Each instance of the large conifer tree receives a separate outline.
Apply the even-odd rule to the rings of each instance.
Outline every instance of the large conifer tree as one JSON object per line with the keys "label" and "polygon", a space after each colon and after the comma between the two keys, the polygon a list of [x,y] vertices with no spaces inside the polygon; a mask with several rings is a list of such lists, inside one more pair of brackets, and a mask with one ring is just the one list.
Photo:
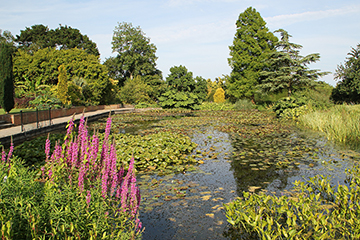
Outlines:
{"label": "large conifer tree", "polygon": [[227,91],[233,101],[242,98],[249,98],[254,102],[254,94],[259,81],[260,72],[266,67],[264,61],[273,50],[274,52],[274,46],[277,41],[277,39],[268,29],[265,22],[257,11],[254,8],[250,7],[240,14],[236,23],[237,29],[233,42],[233,45],[229,47],[231,56],[228,60],[229,64],[232,69],[231,75],[228,82]]}
{"label": "large conifer tree", "polygon": [[265,92],[279,92],[286,89],[289,97],[292,95],[293,90],[297,88],[310,87],[314,85],[315,80],[324,75],[328,74],[328,72],[321,72],[316,69],[309,69],[308,65],[319,60],[321,55],[317,53],[310,54],[304,57],[299,54],[299,49],[303,48],[301,45],[289,42],[290,36],[287,31],[280,29],[275,31],[281,33],[281,39],[276,46],[277,51],[272,54],[266,61],[268,64],[268,68],[261,73],[262,79],[259,88]]}
{"label": "large conifer tree", "polygon": [[3,109],[8,113],[12,109],[14,108],[14,89],[13,74],[12,55],[13,51],[11,46],[9,44],[3,43],[0,46],[0,104]]}

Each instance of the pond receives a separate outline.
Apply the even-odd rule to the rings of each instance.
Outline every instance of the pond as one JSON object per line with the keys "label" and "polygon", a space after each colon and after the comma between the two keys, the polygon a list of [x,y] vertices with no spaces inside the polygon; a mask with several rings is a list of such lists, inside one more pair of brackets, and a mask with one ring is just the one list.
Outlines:
{"label": "pond", "polygon": [[190,155],[199,163],[192,171],[183,170],[177,173],[166,173],[140,172],[137,177],[137,181],[140,187],[142,199],[140,214],[140,218],[145,228],[142,239],[232,239],[236,238],[229,229],[223,208],[223,204],[242,196],[243,191],[255,192],[265,191],[269,194],[279,195],[292,187],[292,183],[296,180],[303,180],[320,174],[332,177],[332,184],[343,184],[345,179],[345,169],[350,168],[354,162],[359,160],[359,154],[355,151],[339,149],[326,141],[323,137],[305,132],[256,112],[248,113],[235,113],[223,112],[217,113],[201,112],[188,116],[178,114],[176,118],[166,118],[158,117],[155,113],[120,116],[114,119],[117,134],[127,133],[145,135],[160,131],[169,131],[180,132],[187,135],[197,146]]}

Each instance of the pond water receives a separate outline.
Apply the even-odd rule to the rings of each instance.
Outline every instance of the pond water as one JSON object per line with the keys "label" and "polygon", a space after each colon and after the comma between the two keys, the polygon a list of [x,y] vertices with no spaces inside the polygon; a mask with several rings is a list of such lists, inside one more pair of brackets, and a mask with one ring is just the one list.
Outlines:
{"label": "pond water", "polygon": [[[191,140],[198,145],[193,154],[201,163],[195,171],[173,174],[162,176],[146,174],[138,175],[137,180],[140,187],[142,199],[141,205],[140,218],[145,228],[142,239],[234,239],[227,223],[223,205],[242,195],[243,191],[257,192],[266,191],[270,194],[281,194],[285,190],[289,190],[295,180],[303,180],[320,174],[331,176],[333,184],[343,184],[346,177],[344,173],[346,169],[351,167],[354,161],[359,159],[358,152],[337,150],[322,137],[314,136],[298,131],[293,131],[287,134],[262,137],[241,137],[220,131],[212,126],[203,126],[190,134]],[[153,127],[159,121],[153,121],[145,126],[121,129],[121,133],[139,133],[140,130]],[[256,128],[260,126],[247,126]]]}

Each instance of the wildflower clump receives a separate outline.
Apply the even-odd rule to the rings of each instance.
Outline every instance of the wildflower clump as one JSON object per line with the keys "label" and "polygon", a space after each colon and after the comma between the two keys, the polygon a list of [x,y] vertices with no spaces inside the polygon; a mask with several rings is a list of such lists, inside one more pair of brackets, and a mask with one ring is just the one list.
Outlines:
{"label": "wildflower clump", "polygon": [[13,148],[11,145],[8,157],[3,150],[0,171],[0,197],[0,226],[2,239],[141,239],[142,225],[138,217],[139,213],[140,195],[136,182],[133,157],[130,161],[128,170],[118,165],[115,144],[110,138],[111,118],[108,118],[104,138],[101,142],[96,132],[90,137],[84,116],[80,120],[77,135],[74,130],[75,125],[72,119],[69,123],[63,145],[56,142],[52,153],[50,147],[51,143],[48,137],[45,144],[46,163],[41,169],[40,173],[36,171],[29,171],[17,157],[11,157]]}

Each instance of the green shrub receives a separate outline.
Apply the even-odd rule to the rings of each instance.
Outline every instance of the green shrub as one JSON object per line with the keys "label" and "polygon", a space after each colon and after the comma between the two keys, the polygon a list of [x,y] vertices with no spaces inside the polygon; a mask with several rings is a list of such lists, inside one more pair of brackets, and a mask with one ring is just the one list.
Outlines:
{"label": "green shrub", "polygon": [[300,113],[301,114],[305,113],[306,109],[306,103],[304,99],[300,98],[288,97],[284,97],[276,102],[272,108],[274,112],[275,112],[277,117],[291,117],[289,118],[298,117]]}
{"label": "green shrub", "polygon": [[198,96],[196,94],[189,92],[180,92],[174,89],[166,92],[162,94],[159,98],[159,105],[164,108],[179,108],[194,109],[192,110],[198,109],[200,104]]}
{"label": "green shrub", "polygon": [[249,110],[254,108],[254,104],[248,99],[240,99],[239,101],[238,99],[234,105],[234,109],[237,110]]}
{"label": "green shrub", "polygon": [[232,110],[234,109],[234,105],[230,103],[225,102],[223,103],[208,102],[204,102],[200,105],[199,109],[202,110],[209,110],[213,111],[224,110]]}
{"label": "green shrub", "polygon": [[269,239],[360,239],[360,206],[357,201],[360,197],[360,173],[359,166],[357,166],[349,172],[349,187],[340,184],[337,188],[330,185],[330,180],[321,176],[314,177],[305,182],[296,181],[294,189],[286,195],[278,197],[264,193],[254,194],[247,192],[243,192],[243,197],[224,205],[228,221],[232,226],[235,231],[247,233],[248,238]]}

